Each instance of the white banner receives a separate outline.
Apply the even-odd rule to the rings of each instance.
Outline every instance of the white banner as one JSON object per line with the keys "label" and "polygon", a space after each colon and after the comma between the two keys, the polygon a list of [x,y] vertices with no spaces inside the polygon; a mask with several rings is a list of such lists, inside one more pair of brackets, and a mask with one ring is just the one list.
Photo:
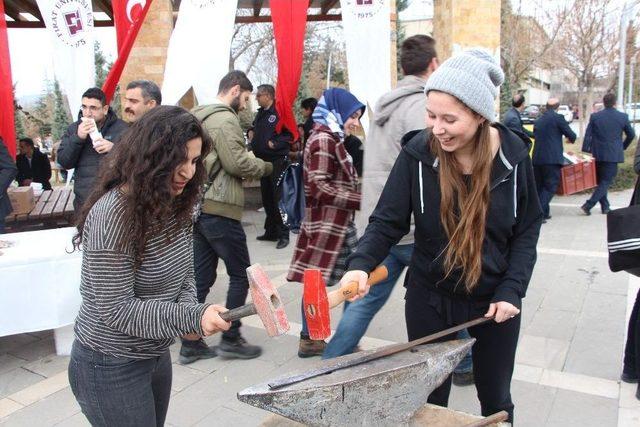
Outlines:
{"label": "white banner", "polygon": [[193,87],[198,103],[202,105],[215,102],[219,81],[228,71],[228,63],[236,13],[237,1],[233,0],[182,0],[175,27],[172,33],[168,49],[162,91],[163,105],[175,105],[191,86]]}
{"label": "white banner", "polygon": [[368,129],[368,118],[380,96],[391,89],[390,56],[390,45],[391,41],[390,32],[390,0],[341,0],[342,17],[347,57],[349,81],[349,90],[362,102],[367,106],[367,112],[361,120],[366,133]]}
{"label": "white banner", "polygon": [[72,117],[75,121],[80,110],[82,94],[88,89],[95,86],[94,34],[93,30],[94,26],[91,0],[37,0],[38,6],[45,22],[46,28],[50,32],[52,39],[54,67],[54,74],[60,85],[62,91],[67,97]]}

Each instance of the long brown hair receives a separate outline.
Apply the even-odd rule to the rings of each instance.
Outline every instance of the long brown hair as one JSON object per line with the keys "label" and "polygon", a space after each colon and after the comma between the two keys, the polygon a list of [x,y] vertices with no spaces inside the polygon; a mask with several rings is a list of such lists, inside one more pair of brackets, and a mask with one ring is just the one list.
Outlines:
{"label": "long brown hair", "polygon": [[[95,185],[91,194],[82,208],[77,220],[78,233],[73,238],[74,248],[78,249],[82,241],[82,236],[87,217],[94,204],[105,194],[115,188],[121,188],[126,185],[127,189],[124,193],[124,208],[122,221],[130,226],[130,232],[126,234],[126,241],[117,242],[119,249],[132,248],[136,265],[141,262],[146,241],[149,234],[161,231],[163,225],[174,216],[181,226],[187,227],[191,220],[194,206],[199,197],[206,175],[203,159],[211,149],[212,143],[197,118],[182,108],[171,106],[161,106],[153,108],[143,116],[126,131],[103,162]],[[195,174],[185,187],[182,193],[174,198],[171,193],[171,183],[175,169],[187,159],[187,142],[196,138],[202,138],[201,155],[197,162]]]}
{"label": "long brown hair", "polygon": [[440,219],[449,241],[445,251],[444,265],[447,278],[457,267],[463,271],[460,281],[464,281],[466,289],[470,293],[478,283],[482,268],[482,250],[485,233],[485,226],[490,194],[490,180],[493,156],[491,147],[490,124],[485,120],[479,127],[472,142],[474,161],[469,181],[465,182],[465,178],[461,167],[453,153],[444,151],[436,138],[432,134],[429,144],[432,153],[436,154],[439,160],[439,183],[441,192],[440,211]]}

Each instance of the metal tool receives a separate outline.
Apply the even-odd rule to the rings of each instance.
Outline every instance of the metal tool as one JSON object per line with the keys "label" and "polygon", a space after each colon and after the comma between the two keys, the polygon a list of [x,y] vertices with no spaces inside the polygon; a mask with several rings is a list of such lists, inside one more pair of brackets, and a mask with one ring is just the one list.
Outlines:
{"label": "metal tool", "polygon": [[[256,407],[267,410],[310,426],[346,426],[361,425],[392,426],[409,425],[411,419],[418,410],[424,406],[433,390],[443,383],[473,345],[475,339],[467,339],[434,343],[416,348],[412,351],[399,352],[386,357],[372,360],[365,364],[350,365],[348,361],[360,358],[361,353],[348,355],[333,359],[316,361],[311,372],[317,372],[328,366],[329,375],[312,376],[306,381],[275,389],[271,388],[269,384],[277,380],[250,387],[238,393],[238,400]],[[351,365],[351,369],[335,369],[335,366]],[[376,352],[370,349],[365,355]],[[292,376],[304,377],[303,373]]]}
{"label": "metal tool", "polygon": [[245,317],[258,314],[264,325],[268,335],[272,337],[284,334],[288,331],[290,327],[284,308],[284,306],[275,287],[270,281],[268,276],[264,271],[260,264],[254,264],[246,269],[249,282],[249,289],[253,302],[220,314],[221,319],[230,322]]}
{"label": "metal tool", "polygon": [[398,353],[435,340],[457,332],[461,330],[481,324],[493,319],[493,317],[481,317],[447,329],[409,342],[382,347],[372,352],[356,353],[353,358],[346,359],[342,358],[331,359],[334,363],[324,365],[316,369],[307,371],[303,373],[280,379],[269,382],[269,387],[273,390],[310,379],[318,376],[325,375],[340,370],[358,365]]}
{"label": "metal tool", "polygon": [[[314,340],[322,340],[327,338],[331,335],[330,314],[330,310],[350,298],[356,295],[358,290],[358,282],[353,281],[333,291],[328,292],[320,270],[314,269],[306,269],[303,278],[304,291],[303,296],[304,313],[307,323],[310,338]],[[383,264],[369,274],[367,283],[372,286],[382,281],[388,277],[388,270]]]}

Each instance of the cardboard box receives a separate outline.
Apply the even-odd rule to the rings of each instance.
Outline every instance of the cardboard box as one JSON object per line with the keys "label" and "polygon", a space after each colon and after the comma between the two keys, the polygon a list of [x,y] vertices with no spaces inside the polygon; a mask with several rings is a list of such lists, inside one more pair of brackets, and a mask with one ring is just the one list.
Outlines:
{"label": "cardboard box", "polygon": [[15,215],[26,214],[30,213],[35,206],[35,198],[33,188],[25,186],[24,187],[10,188],[7,191],[8,196],[12,206],[13,210],[11,214]]}

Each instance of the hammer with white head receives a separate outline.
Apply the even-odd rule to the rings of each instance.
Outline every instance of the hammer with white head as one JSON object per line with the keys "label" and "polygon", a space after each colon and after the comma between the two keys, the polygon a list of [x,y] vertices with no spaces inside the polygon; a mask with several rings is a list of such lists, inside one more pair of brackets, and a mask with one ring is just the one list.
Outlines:
{"label": "hammer with white head", "polygon": [[260,318],[265,327],[267,333],[270,337],[281,335],[287,332],[290,327],[284,308],[284,306],[275,287],[271,282],[266,274],[260,264],[254,264],[246,269],[249,282],[249,289],[253,302],[220,314],[221,319],[229,322],[237,320],[241,318],[257,314]]}

